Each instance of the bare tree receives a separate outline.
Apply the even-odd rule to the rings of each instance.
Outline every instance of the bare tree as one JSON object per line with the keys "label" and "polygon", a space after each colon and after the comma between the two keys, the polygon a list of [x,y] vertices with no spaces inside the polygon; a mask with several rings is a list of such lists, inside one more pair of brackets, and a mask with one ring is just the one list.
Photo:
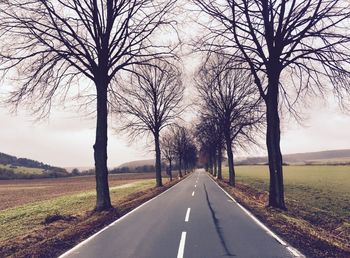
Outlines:
{"label": "bare tree", "polygon": [[290,111],[297,113],[294,105],[300,98],[311,92],[323,94],[327,91],[327,87],[332,87],[340,100],[344,100],[343,95],[349,93],[350,61],[349,35],[350,13],[350,2],[342,0],[310,0],[306,1],[292,0],[264,0],[260,1],[244,0],[233,1],[229,0],[217,1],[193,0],[203,12],[211,16],[211,24],[206,27],[210,32],[203,41],[206,48],[211,51],[226,49],[233,55],[239,54],[248,65],[253,76],[255,84],[266,105],[267,129],[266,140],[269,160],[270,182],[269,206],[285,209],[282,162],[282,156],[280,148],[280,132],[279,101],[284,101]]}
{"label": "bare tree", "polygon": [[213,116],[208,114],[208,110],[202,110],[203,112],[200,116],[197,125],[196,123],[195,136],[198,144],[201,157],[205,158],[207,170],[219,179],[222,179],[222,154],[224,142],[224,138],[223,134],[222,129],[218,120]]}
{"label": "bare tree", "polygon": [[161,138],[160,142],[161,144],[161,150],[163,158],[165,159],[168,164],[168,170],[167,170],[170,180],[171,181],[172,181],[172,177],[173,161],[174,161],[176,157],[175,148],[175,138],[173,133],[172,135],[172,131],[167,131]]}
{"label": "bare tree", "polygon": [[25,102],[31,104],[41,116],[49,114],[54,96],[61,94],[64,101],[69,90],[78,91],[78,85],[93,82],[96,95],[97,109],[96,140],[94,146],[94,153],[96,177],[96,189],[97,193],[96,210],[103,210],[111,207],[108,183],[107,156],[107,140],[108,92],[113,92],[117,90],[112,82],[116,74],[122,71],[129,71],[128,65],[143,63],[163,56],[167,56],[173,51],[167,46],[154,42],[155,34],[163,28],[167,27],[172,28],[173,24],[169,17],[169,13],[173,10],[176,0],[162,0],[158,1],[144,0],[64,0],[1,0],[0,5],[0,36],[1,40],[0,55],[0,68],[3,76],[16,74],[15,80],[17,84],[11,95],[9,102],[16,105]]}
{"label": "bare tree", "polygon": [[189,131],[186,127],[182,126],[176,126],[173,128],[173,132],[175,140],[175,148],[174,148],[177,161],[178,173],[178,177],[180,178],[183,176],[182,171],[182,169],[186,175],[187,170],[186,170],[188,163],[186,159],[186,155],[192,155],[190,154],[189,153],[189,146],[193,144],[192,143],[191,135]]}
{"label": "bare tree", "polygon": [[[258,132],[262,124],[263,112],[261,111],[260,98],[255,90],[250,73],[234,60],[227,59],[223,54],[214,54],[205,61],[198,72],[196,85],[200,99],[201,109],[207,114],[201,119],[211,119],[212,123],[217,123],[217,127],[216,131],[220,131],[223,133],[213,132],[216,135],[223,136],[225,140],[229,169],[229,184],[235,186],[234,156],[233,158],[233,145],[242,147],[249,143],[256,143],[254,139],[254,132]],[[218,138],[214,146],[221,146],[221,142]],[[219,152],[218,147],[216,147],[215,156]],[[215,124],[210,127],[214,128]]]}
{"label": "bare tree", "polygon": [[154,138],[156,158],[155,169],[156,167],[156,183],[158,187],[162,186],[161,167],[160,133],[162,129],[174,123],[176,118],[178,118],[184,109],[180,105],[183,97],[184,89],[181,79],[181,73],[175,67],[164,62],[154,61],[150,66],[136,66],[133,73],[130,78],[130,83],[121,86],[120,91],[116,94],[120,104],[117,108],[118,112],[123,115],[125,122],[121,130],[128,131],[132,137],[141,133],[146,133],[151,132]]}

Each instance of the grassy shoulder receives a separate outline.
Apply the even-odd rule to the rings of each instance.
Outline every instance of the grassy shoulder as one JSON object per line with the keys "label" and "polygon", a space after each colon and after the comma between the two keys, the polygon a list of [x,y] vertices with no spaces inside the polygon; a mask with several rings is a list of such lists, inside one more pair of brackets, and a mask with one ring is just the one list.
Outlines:
{"label": "grassy shoulder", "polygon": [[178,182],[178,180],[166,184],[161,188],[154,188],[154,179],[145,179],[134,182],[109,188],[110,189],[112,204],[116,208],[106,212],[96,213],[91,210],[95,203],[95,191],[87,191],[80,193],[63,196],[49,200],[27,204],[0,211],[0,257],[11,255],[18,257],[26,257],[29,255],[37,257],[54,257],[68,249],[134,208],[157,195],[166,189]]}
{"label": "grassy shoulder", "polygon": [[[298,248],[309,257],[349,257],[350,253],[350,211],[349,207],[350,189],[350,166],[290,166],[284,167],[284,173],[286,200],[288,211],[282,211],[266,208],[268,193],[268,171],[266,166],[239,166],[236,168],[237,180],[237,187],[233,188],[224,182],[219,182],[232,196],[249,209],[259,218],[293,245]],[[224,169],[224,178],[228,178],[228,171]]]}

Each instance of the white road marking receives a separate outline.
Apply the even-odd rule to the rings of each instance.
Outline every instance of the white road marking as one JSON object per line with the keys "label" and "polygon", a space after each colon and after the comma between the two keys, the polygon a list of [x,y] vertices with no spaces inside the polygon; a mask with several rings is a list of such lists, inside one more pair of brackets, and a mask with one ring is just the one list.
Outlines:
{"label": "white road marking", "polygon": [[196,187],[198,185],[195,185],[195,189]]}
{"label": "white road marking", "polygon": [[305,258],[305,256],[297,250],[289,245],[273,232],[259,220],[249,211],[240,204],[225,190],[214,180],[209,176],[208,177],[228,196],[228,197],[246,213],[252,220],[262,228],[266,231],[265,232],[272,236],[272,237],[282,245],[288,250],[296,257],[301,257]]}
{"label": "white road marking", "polygon": [[154,200],[157,199],[163,195],[177,187],[178,185],[192,177],[187,177],[174,185],[170,187],[170,188],[156,196],[149,200],[132,210],[113,222],[94,234],[89,237],[78,244],[71,249],[59,256],[59,258],[63,258],[69,255],[71,255],[77,253],[79,248],[85,245],[90,241],[109,228],[117,224],[127,217],[148,204],[149,203]]}
{"label": "white road marking", "polygon": [[180,242],[178,251],[177,258],[183,258],[184,254],[185,243],[186,239],[186,234],[187,234],[186,232],[182,232]]}
{"label": "white road marking", "polygon": [[185,222],[188,222],[189,220],[189,219],[191,208],[188,208],[186,214],[185,218]]}
{"label": "white road marking", "polygon": [[193,191],[192,194],[193,197],[195,192],[195,191]]}

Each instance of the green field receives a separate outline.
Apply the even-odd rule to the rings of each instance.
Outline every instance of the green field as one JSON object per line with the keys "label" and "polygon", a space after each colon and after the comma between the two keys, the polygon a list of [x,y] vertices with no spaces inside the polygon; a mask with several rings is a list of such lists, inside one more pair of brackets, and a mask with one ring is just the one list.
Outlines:
{"label": "green field", "polygon": [[[313,211],[319,215],[324,215],[349,221],[350,215],[350,166],[298,166],[284,166],[284,173],[285,195],[287,200],[291,203],[295,202],[305,207],[305,210]],[[260,191],[268,191],[269,179],[268,166],[236,166],[236,179],[238,183],[243,183],[251,186]],[[228,168],[224,169],[224,177],[228,178]]]}
{"label": "green field", "polygon": [[[14,238],[21,235],[25,235],[38,229],[43,227],[43,220],[49,215],[56,214],[72,216],[81,215],[90,210],[95,205],[96,195],[95,189],[76,194],[68,195],[45,201],[35,202],[0,211],[0,246],[2,241]],[[110,188],[111,199],[113,204],[117,203],[128,195],[137,192],[150,188],[154,186],[154,179],[144,179],[138,181],[117,186]]]}
{"label": "green field", "polygon": [[43,174],[44,170],[45,169],[35,168],[31,168],[19,166],[15,166],[0,164],[0,168],[10,170],[14,172],[14,173],[31,174]]}

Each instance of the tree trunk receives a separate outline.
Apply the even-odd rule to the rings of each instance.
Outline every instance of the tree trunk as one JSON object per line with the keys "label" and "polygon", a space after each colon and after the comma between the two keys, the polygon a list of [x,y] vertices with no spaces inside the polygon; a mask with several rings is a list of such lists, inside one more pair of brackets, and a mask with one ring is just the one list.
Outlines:
{"label": "tree trunk", "polygon": [[156,132],[154,135],[155,141],[155,145],[156,159],[155,163],[156,177],[156,187],[160,187],[163,186],[162,183],[161,166],[161,154],[160,147],[159,136],[159,132]]}
{"label": "tree trunk", "polygon": [[214,167],[213,176],[216,177],[217,175],[217,160],[216,149],[213,156],[214,163],[213,161],[214,165]]}
{"label": "tree trunk", "polygon": [[172,180],[172,161],[170,158],[169,163],[169,176],[171,182]]}
{"label": "tree trunk", "polygon": [[108,83],[104,83],[100,81],[96,83],[97,93],[97,113],[96,136],[95,143],[93,147],[94,149],[95,170],[96,182],[96,205],[95,210],[99,211],[111,209],[111,204],[109,190],[108,180],[107,157],[107,120],[108,116],[107,103],[107,89]]}
{"label": "tree trunk", "polygon": [[221,180],[222,178],[222,158],[221,145],[218,150],[218,168],[217,179]]}
{"label": "tree trunk", "polygon": [[181,169],[182,165],[181,162],[182,164],[182,159],[180,156],[179,161],[179,165],[178,163],[179,168],[177,169],[179,169],[178,176],[180,178],[182,178],[182,173]]}
{"label": "tree trunk", "polygon": [[269,206],[278,208],[282,209],[286,209],[284,199],[283,171],[282,162],[282,156],[280,148],[280,122],[278,108],[278,89],[279,75],[269,77],[269,90],[265,101],[267,109],[267,133],[266,140],[268,152],[269,170],[270,175],[269,198]]}
{"label": "tree trunk", "polygon": [[235,178],[234,161],[233,157],[232,144],[231,139],[228,133],[225,137],[226,146],[227,152],[228,161],[229,171],[229,185],[234,186],[235,186]]}

